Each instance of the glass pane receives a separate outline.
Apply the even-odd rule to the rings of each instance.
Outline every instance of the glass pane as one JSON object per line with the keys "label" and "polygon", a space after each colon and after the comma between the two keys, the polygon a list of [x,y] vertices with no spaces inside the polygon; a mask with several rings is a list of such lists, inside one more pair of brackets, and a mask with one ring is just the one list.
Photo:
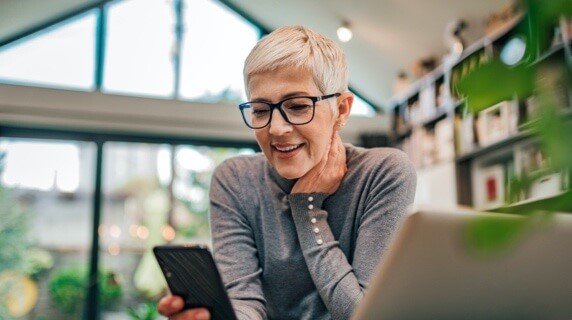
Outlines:
{"label": "glass pane", "polygon": [[228,157],[243,153],[253,153],[250,149],[217,148],[190,146],[179,146],[175,147],[168,145],[132,143],[106,143],[104,149],[104,211],[99,229],[102,270],[121,284],[123,294],[119,303],[102,305],[103,319],[109,320],[124,319],[131,319],[126,312],[130,310],[142,311],[155,307],[156,300],[164,293],[166,285],[151,250],[153,246],[171,241],[210,244],[210,235],[207,217],[208,207],[208,190],[212,173],[215,166]]}
{"label": "glass pane", "polygon": [[91,239],[94,159],[96,150],[94,144],[74,141],[52,141],[0,138],[0,288],[9,290],[0,290],[0,319],[36,319],[80,319],[86,294]]}
{"label": "glass pane", "polygon": [[84,90],[92,90],[94,86],[95,48],[95,29],[98,10],[92,10],[87,13],[25,38],[4,48],[0,49],[0,82],[39,85]]}
{"label": "glass pane", "polygon": [[373,107],[358,96],[354,94],[354,101],[352,107],[351,114],[349,115],[354,116],[374,117],[375,116],[375,112]]}
{"label": "glass pane", "polygon": [[121,93],[149,96],[170,97],[174,92],[174,69],[171,59],[171,53],[174,43],[174,15],[171,1],[143,0],[128,0],[114,3],[107,8],[107,29],[105,63],[103,87],[104,92]]}
{"label": "glass pane", "polygon": [[259,32],[256,28],[241,17],[219,3],[211,0],[192,0],[185,2],[184,20],[185,24],[182,50],[180,94],[182,98],[210,102],[225,101],[234,103],[247,99],[244,94],[242,72],[244,60],[259,38]]}

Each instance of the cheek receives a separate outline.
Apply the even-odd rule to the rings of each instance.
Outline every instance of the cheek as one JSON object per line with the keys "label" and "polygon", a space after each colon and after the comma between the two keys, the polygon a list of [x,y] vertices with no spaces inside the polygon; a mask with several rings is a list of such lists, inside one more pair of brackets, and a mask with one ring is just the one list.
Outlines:
{"label": "cheek", "polygon": [[269,147],[267,141],[268,143],[268,135],[263,132],[265,131],[257,131],[259,130],[255,131],[255,138],[263,152],[266,153]]}
{"label": "cheek", "polygon": [[329,130],[325,130],[321,132],[320,132],[315,135],[315,140],[314,138],[312,142],[314,146],[313,147],[313,156],[318,159],[322,159],[329,150],[329,147],[331,143],[331,138],[332,132]]}

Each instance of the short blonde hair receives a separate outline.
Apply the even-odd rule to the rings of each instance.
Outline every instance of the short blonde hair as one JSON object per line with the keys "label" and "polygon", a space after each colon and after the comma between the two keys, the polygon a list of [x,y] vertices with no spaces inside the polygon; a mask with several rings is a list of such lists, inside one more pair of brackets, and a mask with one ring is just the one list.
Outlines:
{"label": "short blonde hair", "polygon": [[270,71],[285,67],[298,67],[310,71],[313,75],[314,81],[323,94],[329,94],[338,92],[342,93],[348,90],[348,72],[345,54],[335,42],[321,34],[302,26],[286,26],[275,30],[261,39],[251,51],[246,59],[243,72],[246,94],[250,97],[249,86],[249,80],[251,76],[257,73]]}

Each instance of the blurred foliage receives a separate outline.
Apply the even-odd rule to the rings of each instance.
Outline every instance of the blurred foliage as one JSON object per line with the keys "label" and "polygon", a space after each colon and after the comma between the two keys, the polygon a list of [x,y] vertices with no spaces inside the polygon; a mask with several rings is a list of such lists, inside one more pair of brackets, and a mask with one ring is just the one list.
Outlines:
{"label": "blurred foliage", "polygon": [[485,256],[502,252],[509,247],[520,237],[527,226],[527,220],[521,219],[501,219],[484,216],[474,220],[469,226],[465,235],[467,243],[471,246],[471,250],[479,255]]}
{"label": "blurred foliage", "polygon": [[0,186],[0,271],[13,268],[18,269],[21,267],[24,257],[24,253],[29,246],[26,240],[28,232],[27,217],[24,211],[10,196],[7,190]]}
{"label": "blurred foliage", "polygon": [[156,304],[153,300],[148,302],[142,303],[135,307],[129,308],[127,312],[129,316],[132,320],[155,320],[159,316]]}
{"label": "blurred foliage", "polygon": [[[11,272],[8,270],[21,270],[24,259],[24,254],[30,245],[26,241],[28,233],[27,215],[21,206],[13,200],[8,190],[0,183],[0,274],[4,272]],[[6,305],[11,289],[10,285],[2,285],[0,288],[0,319],[12,319]],[[0,177],[2,173],[5,159],[5,153],[0,150]]]}
{"label": "blurred foliage", "polygon": [[475,67],[474,71],[468,70],[462,79],[457,82],[455,89],[461,95],[465,97],[470,112],[475,114],[503,100],[511,100],[515,95],[520,96],[528,96],[532,94],[534,90],[535,68],[526,66],[522,64],[513,67],[507,66],[497,58],[487,60],[481,65]]}
{"label": "blurred foliage", "polygon": [[498,52],[483,49],[474,53],[467,57],[452,70],[452,91],[457,97],[466,99],[470,112],[477,113],[501,101],[512,99],[515,95],[519,97],[528,97],[536,91],[537,67],[535,62],[543,52],[549,48],[553,37],[554,28],[558,26],[560,17],[572,17],[572,0],[520,0],[521,6],[526,13],[523,19],[509,32],[514,36],[522,37],[527,44],[526,51],[521,63],[511,66],[504,64],[500,59]]}
{"label": "blurred foliage", "polygon": [[[80,317],[83,308],[88,285],[88,273],[86,268],[76,266],[57,271],[51,278],[49,282],[49,290],[51,298],[54,304],[62,313],[75,316]],[[121,298],[123,291],[122,286],[115,273],[105,270],[98,270],[99,291],[101,304],[105,310],[110,307]]]}
{"label": "blurred foliage", "polygon": [[50,252],[46,250],[36,247],[35,247],[28,250],[24,258],[23,265],[23,270],[25,274],[29,276],[36,281],[50,269],[54,266],[54,260]]}
{"label": "blurred foliage", "polygon": [[530,23],[529,30],[530,42],[533,46],[534,49],[541,50],[545,49],[550,45],[551,37],[551,33],[556,25],[558,24],[558,21],[561,16],[572,17],[572,0],[521,0],[522,6],[527,9],[530,17]]}
{"label": "blurred foliage", "polygon": [[[213,173],[212,170],[206,170],[204,171],[187,171],[184,176],[185,184],[191,187],[200,190],[205,194],[204,201],[191,201],[190,199],[182,198],[177,199],[184,207],[191,218],[186,225],[177,225],[177,231],[178,235],[189,238],[200,237],[210,237],[209,220],[209,210],[208,193],[210,188],[211,178]],[[226,159],[233,157],[242,151],[233,148],[211,147],[192,147],[198,152],[212,160],[215,168]]]}
{"label": "blurred foliage", "polygon": [[[543,76],[538,58],[550,47],[561,17],[572,17],[572,0],[523,0],[519,1],[526,13],[522,21],[511,30],[512,35],[525,37],[527,44],[526,52],[520,63],[510,66],[503,63],[496,52],[492,56],[484,50],[474,53],[455,67],[452,73],[452,92],[459,98],[465,98],[469,112],[475,114],[499,102],[517,97],[522,101],[532,95],[537,99],[539,111],[535,119],[531,120],[523,129],[530,133],[550,161],[545,169],[510,178],[508,200],[512,202],[520,200],[520,195],[540,178],[550,173],[563,173],[569,176],[572,171],[572,127],[569,115],[563,113],[563,107],[555,98],[554,85],[564,85],[569,105],[572,86],[570,82],[571,58],[568,50],[564,50],[566,56],[557,69],[564,70],[563,82],[543,86],[540,80]],[[542,203],[542,207],[534,206],[517,210],[519,214],[527,216],[527,219],[501,219],[484,215],[469,225],[465,236],[469,245],[478,252],[484,254],[491,254],[505,250],[526,232],[540,225],[556,211],[572,207],[572,192],[568,192]],[[499,209],[500,212],[515,212],[509,205]]]}

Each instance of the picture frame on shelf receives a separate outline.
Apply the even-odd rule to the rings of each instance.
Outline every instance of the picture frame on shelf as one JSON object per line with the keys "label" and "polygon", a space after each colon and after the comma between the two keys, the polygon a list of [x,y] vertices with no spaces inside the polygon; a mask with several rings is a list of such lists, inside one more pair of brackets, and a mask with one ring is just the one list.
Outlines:
{"label": "picture frame on shelf", "polygon": [[499,164],[497,165],[493,165],[479,169],[476,177],[478,181],[474,199],[475,199],[475,207],[482,209],[489,209],[499,207],[505,204],[505,168]]}
{"label": "picture frame on shelf", "polygon": [[539,146],[535,144],[529,144],[515,148],[514,159],[515,157],[515,173],[522,179],[527,178],[532,180],[523,191],[522,200],[527,200],[540,199],[555,196],[569,188],[568,183],[568,173],[566,170],[558,171],[550,170],[550,160]]}
{"label": "picture frame on shelf", "polygon": [[480,112],[477,126],[478,140],[480,146],[486,146],[507,138],[518,131],[518,102],[513,100],[505,100],[490,107]]}

